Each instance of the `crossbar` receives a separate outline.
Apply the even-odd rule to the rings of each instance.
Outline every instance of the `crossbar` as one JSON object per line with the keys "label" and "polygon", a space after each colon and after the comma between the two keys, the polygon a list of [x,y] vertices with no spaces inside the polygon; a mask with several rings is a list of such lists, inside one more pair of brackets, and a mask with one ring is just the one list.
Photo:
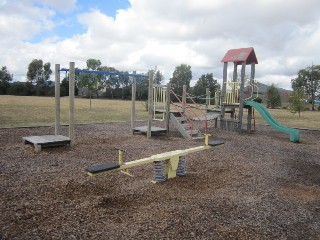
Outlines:
{"label": "crossbar", "polygon": [[[85,70],[75,69],[75,72],[78,73],[86,73],[93,74],[110,75],[126,76],[139,77],[148,77],[147,75],[139,74],[133,74],[117,72],[102,71],[92,70]],[[61,68],[60,71],[63,72],[69,72],[70,70],[66,68]]]}

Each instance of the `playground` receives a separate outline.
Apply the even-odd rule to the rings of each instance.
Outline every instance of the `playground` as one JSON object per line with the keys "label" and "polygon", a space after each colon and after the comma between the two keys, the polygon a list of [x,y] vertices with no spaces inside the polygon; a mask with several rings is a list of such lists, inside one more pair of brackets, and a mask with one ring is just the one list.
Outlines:
{"label": "playground", "polygon": [[[130,135],[130,122],[118,123],[83,125],[75,125],[76,143],[73,148],[66,146],[47,148],[40,152],[35,152],[32,145],[22,145],[23,136],[50,134],[55,130],[51,127],[0,129],[1,153],[0,160],[1,192],[0,239],[73,239],[187,239],[319,239],[320,233],[320,157],[319,131],[300,130],[300,143],[291,143],[286,135],[268,126],[258,125],[254,135],[244,132],[240,134],[209,127],[212,139],[223,140],[226,144],[210,149],[188,155],[186,176],[174,178],[162,183],[152,184],[153,164],[147,164],[131,169],[132,177],[123,174],[119,171],[104,173],[90,178],[85,172],[85,168],[107,162],[117,162],[117,152],[114,147],[125,149],[124,161],[147,157],[154,154],[203,145],[202,141],[185,141],[177,130],[172,127],[168,136],[160,135],[150,140],[141,134]],[[62,125],[60,134],[67,135],[68,128]]]}

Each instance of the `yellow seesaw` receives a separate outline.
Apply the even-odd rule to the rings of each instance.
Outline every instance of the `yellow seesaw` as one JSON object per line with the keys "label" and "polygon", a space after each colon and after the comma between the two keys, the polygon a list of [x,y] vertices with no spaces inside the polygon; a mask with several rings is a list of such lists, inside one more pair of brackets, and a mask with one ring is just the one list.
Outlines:
{"label": "yellow seesaw", "polygon": [[149,157],[131,161],[127,162],[123,162],[123,150],[118,148],[119,154],[119,163],[108,163],[91,167],[86,169],[89,176],[93,176],[97,174],[109,171],[118,170],[128,175],[132,176],[128,170],[133,167],[138,166],[149,163],[154,162],[154,182],[161,182],[167,179],[173,178],[177,176],[184,176],[186,173],[186,156],[190,153],[206,150],[225,143],[222,141],[209,141],[208,139],[210,135],[206,133],[205,138],[205,145],[182,150],[177,150],[154,155]]}

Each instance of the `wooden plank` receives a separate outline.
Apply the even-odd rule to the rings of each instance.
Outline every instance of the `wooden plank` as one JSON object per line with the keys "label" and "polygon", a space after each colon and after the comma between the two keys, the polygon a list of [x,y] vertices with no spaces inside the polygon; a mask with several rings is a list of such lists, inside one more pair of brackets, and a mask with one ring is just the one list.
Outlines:
{"label": "wooden plank", "polygon": [[70,142],[70,138],[60,135],[45,135],[41,136],[33,136],[23,137],[23,140],[31,143],[40,145],[45,144],[51,143],[64,142]]}
{"label": "wooden plank", "polygon": [[[166,133],[166,129],[164,128],[157,127],[151,126],[151,132],[154,133]],[[135,132],[139,132],[146,133],[148,132],[148,126],[143,126],[139,127],[135,127],[134,130]]]}

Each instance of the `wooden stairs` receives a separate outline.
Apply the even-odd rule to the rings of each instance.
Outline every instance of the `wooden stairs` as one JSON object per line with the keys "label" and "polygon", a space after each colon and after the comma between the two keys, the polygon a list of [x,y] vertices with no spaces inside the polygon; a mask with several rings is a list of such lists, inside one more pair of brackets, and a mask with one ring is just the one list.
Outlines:
{"label": "wooden stairs", "polygon": [[172,112],[174,113],[170,113],[170,119],[173,124],[185,139],[189,140],[194,139],[202,139],[204,138],[204,134],[200,131],[199,127],[192,123],[193,121],[194,120],[185,115],[181,115],[181,113],[177,112]]}

